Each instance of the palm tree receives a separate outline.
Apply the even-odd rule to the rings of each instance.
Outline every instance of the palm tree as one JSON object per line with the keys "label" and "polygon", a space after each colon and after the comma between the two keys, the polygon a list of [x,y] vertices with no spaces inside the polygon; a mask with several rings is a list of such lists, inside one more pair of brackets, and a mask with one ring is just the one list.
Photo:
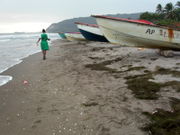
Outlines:
{"label": "palm tree", "polygon": [[180,1],[179,1],[176,3],[176,7],[179,8],[180,8]]}
{"label": "palm tree", "polygon": [[159,14],[161,14],[163,12],[163,8],[161,4],[158,4],[156,8],[156,12]]}
{"label": "palm tree", "polygon": [[180,1],[178,1],[175,6],[176,6],[175,12],[176,14],[176,20],[179,21],[180,21]]}
{"label": "palm tree", "polygon": [[173,9],[175,9],[172,3],[167,3],[164,9],[166,16],[164,16],[168,19],[175,19],[176,17],[176,15],[174,11],[176,11]]}
{"label": "palm tree", "polygon": [[171,3],[167,3],[164,9],[166,13],[172,12],[174,8],[173,4]]}

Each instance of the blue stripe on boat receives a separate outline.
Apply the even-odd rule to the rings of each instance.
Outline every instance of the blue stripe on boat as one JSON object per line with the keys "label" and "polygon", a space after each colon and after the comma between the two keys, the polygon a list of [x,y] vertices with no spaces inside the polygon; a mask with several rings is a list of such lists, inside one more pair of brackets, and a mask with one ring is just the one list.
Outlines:
{"label": "blue stripe on boat", "polygon": [[84,37],[88,40],[95,41],[106,42],[110,42],[103,36],[99,35],[86,31],[85,31],[81,29],[79,29],[79,30]]}

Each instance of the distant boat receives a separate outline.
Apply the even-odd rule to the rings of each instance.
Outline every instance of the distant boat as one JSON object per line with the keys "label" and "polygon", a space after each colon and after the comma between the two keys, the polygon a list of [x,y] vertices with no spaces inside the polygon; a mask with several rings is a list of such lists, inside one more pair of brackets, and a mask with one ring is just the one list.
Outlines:
{"label": "distant boat", "polygon": [[72,41],[81,41],[86,40],[80,32],[67,32],[69,33],[65,33],[65,35],[67,39],[67,40]]}
{"label": "distant boat", "polygon": [[58,33],[59,35],[62,39],[66,39],[65,33],[61,32]]}
{"label": "distant boat", "polygon": [[180,30],[172,28],[159,26],[145,20],[133,20],[118,18],[107,16],[103,16],[95,15],[92,17],[95,17],[98,25],[105,36],[111,43],[127,46],[131,46],[149,48],[155,48],[175,50],[180,50]]}
{"label": "distant boat", "polygon": [[79,22],[75,22],[75,23],[77,26],[82,35],[88,40],[94,41],[107,42],[109,41],[104,37],[104,36],[100,30],[98,25],[94,24],[88,24]]}

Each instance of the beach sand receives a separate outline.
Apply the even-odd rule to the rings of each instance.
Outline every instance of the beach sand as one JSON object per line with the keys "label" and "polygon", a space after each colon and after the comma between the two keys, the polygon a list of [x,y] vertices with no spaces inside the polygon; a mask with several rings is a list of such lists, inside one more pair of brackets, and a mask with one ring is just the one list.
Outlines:
{"label": "beach sand", "polygon": [[[159,98],[155,100],[137,99],[128,86],[126,77],[136,75],[143,74],[148,71],[153,72],[161,67],[179,72],[180,70],[180,56],[177,55],[172,58],[166,58],[158,55],[155,50],[124,47],[117,46],[106,43],[90,42],[80,42],[82,43],[57,40],[55,40],[47,56],[47,60],[42,60],[42,53],[35,54],[23,60],[23,62],[2,73],[4,75],[8,75],[13,76],[13,80],[7,84],[0,87],[0,134],[5,135],[86,135],[144,135],[149,134],[139,129],[149,122],[148,118],[141,113],[145,111],[152,113],[157,108],[161,108],[167,110],[171,110],[169,103],[169,98],[171,97],[180,98],[180,93],[170,86],[164,87],[158,92]],[[180,81],[180,78],[167,74],[156,74],[152,80],[156,82],[163,83],[171,81]],[[97,68],[92,65],[100,66]]]}

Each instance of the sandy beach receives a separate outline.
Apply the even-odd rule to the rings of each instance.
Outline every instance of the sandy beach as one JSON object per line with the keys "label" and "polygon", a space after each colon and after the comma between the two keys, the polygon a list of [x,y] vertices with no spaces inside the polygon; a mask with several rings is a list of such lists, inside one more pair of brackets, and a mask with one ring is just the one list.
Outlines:
{"label": "sandy beach", "polygon": [[[14,79],[7,84],[0,87],[0,134],[5,135],[93,135],[145,135],[149,134],[141,129],[149,120],[146,116],[141,113],[148,112],[153,113],[157,107],[171,112],[171,107],[169,101],[172,97],[179,99],[180,95],[180,88],[179,84],[180,78],[179,74],[180,70],[180,56],[178,53],[173,57],[168,58],[157,55],[156,50],[135,48],[123,47],[112,45],[108,43],[90,42],[72,42],[55,40],[47,56],[47,60],[42,60],[42,54],[38,53],[24,59],[23,62],[5,71],[0,75],[10,75]],[[133,77],[141,77],[145,74],[151,76],[146,80],[146,76],[140,80],[141,86],[146,88],[146,83],[152,83],[160,89],[154,94],[149,93],[148,97],[131,90],[131,88],[136,86],[132,83]]]}

